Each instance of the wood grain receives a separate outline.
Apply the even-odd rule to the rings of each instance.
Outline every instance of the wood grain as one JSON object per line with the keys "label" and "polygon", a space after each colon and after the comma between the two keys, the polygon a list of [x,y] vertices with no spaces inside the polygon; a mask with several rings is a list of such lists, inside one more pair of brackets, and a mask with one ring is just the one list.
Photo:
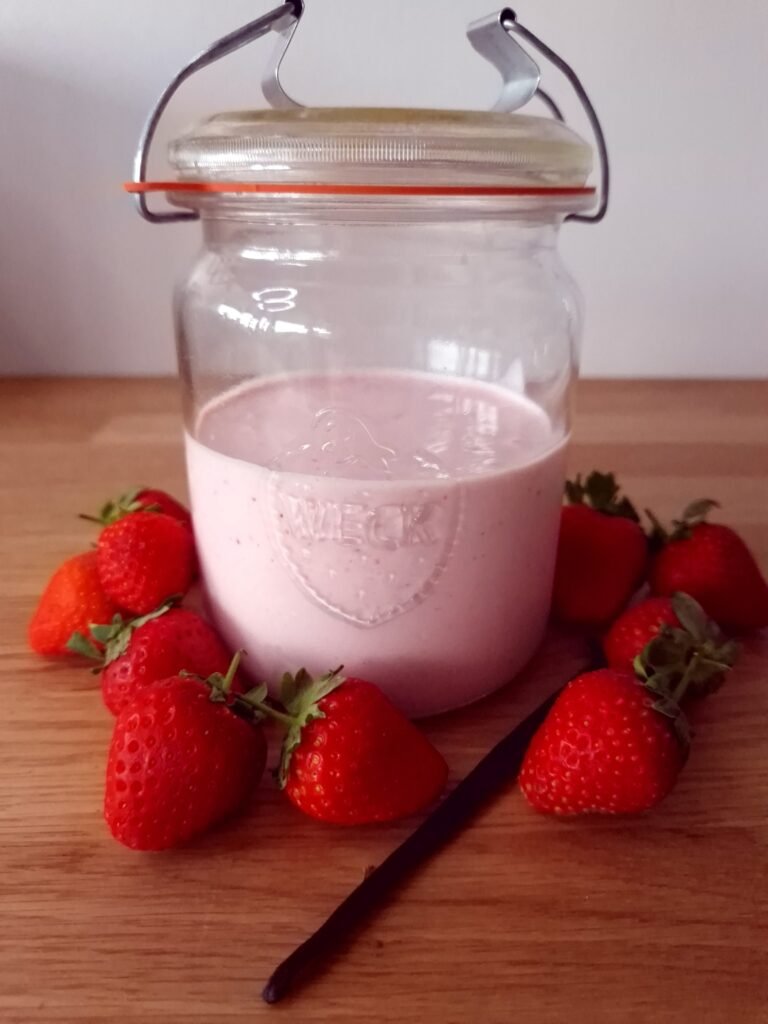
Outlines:
{"label": "wood grain", "polygon": [[[134,482],[150,482],[184,493],[177,392],[174,381],[27,381],[0,381],[0,535],[2,543],[0,661],[3,691],[0,719],[0,1020],[5,1024],[130,1021],[201,1024],[264,1021],[450,1024],[532,1022],[766,1024],[768,1014],[768,637],[753,638],[727,689],[701,708],[692,758],[674,794],[656,813],[641,820],[554,822],[531,813],[514,790],[496,802],[413,881],[302,996],[270,1009],[257,996],[270,970],[414,824],[348,831],[324,827],[299,816],[266,781],[249,815],[188,848],[163,855],[136,855],[116,845],[105,832],[100,809],[104,756],[111,725],[88,671],[74,665],[36,659],[25,649],[24,630],[36,596],[57,561],[90,543],[90,530],[74,516]],[[764,383],[694,383],[590,382],[580,387],[572,468],[616,468],[637,500],[670,517],[689,497],[714,496],[768,567],[768,389]],[[433,720],[427,728],[450,762],[454,781],[541,696],[580,662],[580,644],[573,636],[553,635],[534,665],[508,689],[469,710]]]}

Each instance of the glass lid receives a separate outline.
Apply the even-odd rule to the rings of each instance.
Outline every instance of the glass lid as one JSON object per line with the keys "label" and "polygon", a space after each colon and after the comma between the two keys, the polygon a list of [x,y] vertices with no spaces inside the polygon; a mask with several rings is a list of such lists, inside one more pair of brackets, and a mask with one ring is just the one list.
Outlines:
{"label": "glass lid", "polygon": [[582,189],[592,169],[592,148],[564,123],[548,118],[497,112],[376,108],[302,108],[279,110],[250,110],[215,114],[172,141],[168,157],[181,182],[210,182],[395,185],[532,187]]}

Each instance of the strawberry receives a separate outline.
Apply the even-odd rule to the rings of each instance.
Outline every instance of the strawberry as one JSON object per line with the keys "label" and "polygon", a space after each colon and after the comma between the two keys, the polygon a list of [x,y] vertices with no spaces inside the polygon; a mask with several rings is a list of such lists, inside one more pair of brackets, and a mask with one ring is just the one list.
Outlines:
{"label": "strawberry", "polygon": [[652,513],[646,512],[654,525],[653,540],[659,549],[653,558],[650,573],[651,590],[657,595],[667,595],[679,590],[684,591],[697,600],[711,617],[723,627],[739,630],[755,629],[768,625],[768,585],[754,557],[740,536],[728,526],[706,522],[706,516],[719,504],[709,499],[702,499],[691,504],[685,511],[681,520],[674,522],[671,534],[663,529]]}
{"label": "strawberry", "polygon": [[656,806],[671,790],[687,757],[689,737],[686,719],[680,706],[690,685],[706,690],[711,680],[729,669],[732,655],[717,663],[706,664],[695,654],[686,660],[690,647],[675,636],[655,636],[636,660],[635,673],[624,669],[605,668],[582,674],[566,685],[530,744],[520,772],[520,786],[529,803],[538,811],[565,816],[589,813],[625,814],[642,812]]}
{"label": "strawberry", "polygon": [[562,509],[553,591],[552,607],[554,616],[567,623],[592,627],[604,627],[622,610],[643,579],[647,563],[647,541],[634,508],[626,497],[619,497],[619,489],[613,475],[594,471],[583,484],[580,477],[566,484],[567,505]]}
{"label": "strawberry", "polygon": [[[677,593],[672,597],[650,597],[625,611],[612,625],[603,639],[603,649],[609,667],[633,672],[639,656],[651,657],[655,665],[664,669],[673,684],[677,683],[695,656],[697,662],[689,676],[687,697],[711,692],[721,684],[724,678],[723,673],[734,662],[738,652],[738,645],[725,639],[716,623],[709,619],[699,604],[687,594]],[[649,648],[652,639],[657,641]]]}
{"label": "strawberry", "polygon": [[114,837],[128,847],[140,850],[161,850],[186,842],[242,807],[262,777],[267,751],[262,729],[234,712],[229,691],[239,659],[236,655],[226,676],[213,676],[205,682],[176,674],[138,692],[134,700],[123,707],[116,719],[107,762],[104,816]]}
{"label": "strawberry", "polygon": [[189,510],[165,491],[152,488],[136,488],[113,500],[107,501],[100,510],[97,516],[83,516],[81,517],[105,526],[115,522],[127,514],[137,511],[144,510],[161,512],[176,519],[191,529],[192,521]]}
{"label": "strawberry", "polygon": [[161,512],[174,518],[189,528],[192,529],[192,518],[188,509],[174,498],[162,490],[149,488],[142,488],[136,493],[132,503],[139,508],[131,508],[130,511],[136,511],[142,508]]}
{"label": "strawberry", "polygon": [[147,614],[172,596],[184,595],[192,583],[196,568],[194,541],[191,531],[177,520],[163,513],[139,510],[126,515],[102,529],[97,545],[97,562],[99,577],[103,590],[119,607],[136,615]]}
{"label": "strawberry", "polygon": [[303,669],[296,676],[286,675],[283,679],[281,699],[288,714],[276,713],[262,706],[264,712],[278,718],[287,729],[278,778],[288,797],[301,811],[321,821],[349,825],[388,821],[413,814],[436,799],[445,786],[448,768],[444,759],[421,732],[388,699],[377,686],[362,679],[341,677],[339,669],[314,681]]}
{"label": "strawberry", "polygon": [[96,551],[91,551],[67,559],[56,571],[50,579],[42,595],[28,627],[28,639],[31,649],[40,654],[55,655],[68,653],[68,641],[73,632],[87,629],[90,623],[103,621],[110,618],[116,610],[114,603],[105,595],[99,580]]}
{"label": "strawberry", "polygon": [[680,621],[674,609],[672,599],[668,597],[651,597],[625,610],[613,623],[603,638],[603,649],[608,666],[612,668],[633,672],[635,659],[652,639],[659,634],[664,626],[680,628]]}
{"label": "strawberry", "polygon": [[[104,704],[115,715],[142,690],[157,681],[177,674],[183,670],[204,678],[217,673],[225,673],[231,658],[214,629],[195,612],[174,607],[167,603],[147,615],[126,621],[118,614],[110,624],[90,626],[90,639],[76,632],[69,641],[69,648],[97,660],[101,669],[101,687]],[[233,692],[240,690],[237,677],[233,683]]]}
{"label": "strawberry", "polygon": [[564,816],[588,813],[636,813],[653,807],[672,789],[685,759],[684,748],[665,718],[654,709],[652,697],[631,672],[603,669],[581,675],[567,684],[529,746],[520,773],[520,786],[529,803],[537,810]]}

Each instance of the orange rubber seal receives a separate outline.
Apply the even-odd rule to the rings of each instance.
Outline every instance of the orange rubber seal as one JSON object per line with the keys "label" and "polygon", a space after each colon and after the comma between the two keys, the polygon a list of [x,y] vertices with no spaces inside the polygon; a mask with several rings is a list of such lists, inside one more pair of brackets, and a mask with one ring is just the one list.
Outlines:
{"label": "orange rubber seal", "polygon": [[125,182],[123,188],[130,193],[147,193],[151,192],[256,194],[285,193],[304,195],[434,196],[499,196],[522,197],[593,196],[597,190],[592,187],[503,186],[445,186],[297,183],[192,182],[186,181],[163,181],[157,182]]}

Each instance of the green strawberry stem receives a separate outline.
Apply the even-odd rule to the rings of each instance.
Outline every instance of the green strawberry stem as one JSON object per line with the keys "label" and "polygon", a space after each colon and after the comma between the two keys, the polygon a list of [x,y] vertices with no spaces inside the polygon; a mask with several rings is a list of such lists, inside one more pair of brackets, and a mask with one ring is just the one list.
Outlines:
{"label": "green strawberry stem", "polygon": [[244,719],[252,721],[267,717],[279,722],[287,731],[296,726],[296,716],[281,712],[266,702],[268,692],[266,685],[262,683],[243,694],[230,692],[243,656],[247,653],[243,649],[239,649],[234,654],[225,674],[215,673],[206,679],[184,671],[180,673],[205,683],[211,689],[210,698],[213,702],[226,703],[237,714]]}
{"label": "green strawberry stem", "polygon": [[241,649],[235,652],[225,675],[221,679],[221,689],[226,695],[230,692],[234,679],[239,667],[244,651]]}
{"label": "green strawberry stem", "polygon": [[284,726],[286,730],[292,728],[296,721],[295,717],[279,711],[275,708],[264,701],[254,699],[246,694],[242,696],[235,694],[234,701],[235,705],[242,706],[246,709],[255,710]]}
{"label": "green strawberry stem", "polygon": [[[240,649],[235,652],[225,674],[215,673],[202,681],[210,688],[210,699],[214,702],[233,704],[237,699],[237,695],[231,695],[231,688],[245,650]],[[201,679],[193,674],[182,671],[180,675]]]}

